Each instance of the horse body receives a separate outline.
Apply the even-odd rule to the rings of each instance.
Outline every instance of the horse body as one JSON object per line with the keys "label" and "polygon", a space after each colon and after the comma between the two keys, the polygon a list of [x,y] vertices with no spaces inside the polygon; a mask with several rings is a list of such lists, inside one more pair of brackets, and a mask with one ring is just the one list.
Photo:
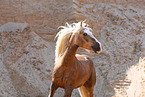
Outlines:
{"label": "horse body", "polygon": [[[81,58],[79,55],[79,58],[72,56],[74,54],[69,53],[71,54],[66,56],[65,55],[61,58],[60,59],[58,64],[55,68],[54,66],[53,78],[57,79],[55,81],[56,85],[57,84],[63,88],[68,88],[64,86],[70,86],[70,84],[73,88],[77,88],[82,85],[89,79],[91,72],[91,70],[90,70],[92,66],[90,64],[90,60],[89,60],[85,57],[81,56]],[[81,59],[81,61],[78,60]],[[73,57],[75,58],[72,58]],[[68,60],[70,61],[67,61]]]}
{"label": "horse body", "polygon": [[[84,35],[81,33],[77,33],[73,35],[71,35],[71,36],[68,43],[66,48],[63,53],[64,54],[60,55],[55,64],[54,71],[53,69],[52,81],[50,89],[49,97],[53,97],[54,94],[57,88],[64,88],[65,90],[65,92],[64,97],[71,97],[71,92],[72,94],[73,89],[78,88],[79,88],[80,93],[82,97],[93,97],[93,91],[96,81],[96,74],[94,66],[92,61],[88,56],[84,55],[76,55],[76,54],[78,47],[82,47],[87,46],[86,49],[94,50],[95,52],[99,52],[101,51],[101,47],[98,43],[98,42],[94,42],[95,40],[94,39],[90,39],[90,43],[85,44],[81,38]],[[88,43],[90,37],[89,37],[85,39]],[[95,45],[88,46],[90,44],[95,44]],[[80,29],[79,32],[81,32]],[[95,46],[96,44],[97,44],[97,46]],[[79,43],[78,41],[79,38]],[[100,46],[99,48],[98,45]],[[94,43],[92,43],[93,41]]]}

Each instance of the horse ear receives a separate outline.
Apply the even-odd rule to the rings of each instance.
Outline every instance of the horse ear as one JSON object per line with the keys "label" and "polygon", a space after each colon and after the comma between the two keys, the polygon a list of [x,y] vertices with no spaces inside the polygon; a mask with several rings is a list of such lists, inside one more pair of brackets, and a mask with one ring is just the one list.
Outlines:
{"label": "horse ear", "polygon": [[80,26],[82,27],[83,26],[83,22],[81,22]]}

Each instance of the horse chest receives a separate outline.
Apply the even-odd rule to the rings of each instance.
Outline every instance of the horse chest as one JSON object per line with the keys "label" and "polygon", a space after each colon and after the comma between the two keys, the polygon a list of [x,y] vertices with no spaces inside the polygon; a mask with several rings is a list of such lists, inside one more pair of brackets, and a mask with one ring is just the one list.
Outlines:
{"label": "horse chest", "polygon": [[76,72],[74,67],[70,69],[70,67],[62,67],[64,66],[55,68],[54,67],[53,78],[55,82],[56,83],[58,83],[56,84],[60,86],[61,87],[65,87],[63,86],[67,85],[71,84],[75,82],[75,79],[73,78],[77,77],[77,72]]}
{"label": "horse chest", "polygon": [[[54,70],[53,74],[53,78],[56,84],[60,87],[65,88],[67,86],[73,85],[74,88],[76,88],[82,85],[86,82],[87,79],[88,81],[89,74],[87,73],[83,73],[79,71],[81,70],[77,69],[79,68],[75,66],[69,67],[63,66],[65,67],[61,66],[59,67],[55,67]],[[86,72],[85,70],[84,72]]]}

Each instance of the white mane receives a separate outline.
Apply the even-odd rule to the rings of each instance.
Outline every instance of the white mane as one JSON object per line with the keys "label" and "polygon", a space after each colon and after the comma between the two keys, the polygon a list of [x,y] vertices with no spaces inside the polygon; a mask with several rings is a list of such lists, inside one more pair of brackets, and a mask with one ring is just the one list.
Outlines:
{"label": "white mane", "polygon": [[[59,26],[61,27],[58,27],[62,29],[57,33],[56,37],[57,37],[56,47],[55,52],[55,63],[57,61],[60,56],[62,56],[65,51],[67,47],[68,42],[72,34],[78,33],[78,30],[82,27],[86,29],[91,30],[91,28],[89,28],[87,24],[83,21],[84,22],[80,22],[71,24],[66,23],[66,26]],[[91,34],[93,33],[88,33]]]}

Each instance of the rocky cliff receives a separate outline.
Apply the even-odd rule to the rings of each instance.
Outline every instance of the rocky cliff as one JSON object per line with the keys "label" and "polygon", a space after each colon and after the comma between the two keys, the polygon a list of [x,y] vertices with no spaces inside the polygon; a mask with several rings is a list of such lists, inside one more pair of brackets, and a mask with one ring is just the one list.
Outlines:
{"label": "rocky cliff", "polygon": [[[54,36],[56,35],[58,26],[64,25],[66,21],[70,23],[82,20],[87,20],[87,22],[94,31],[94,33],[97,38],[103,45],[103,52],[97,55],[93,53],[89,53],[80,49],[77,53],[81,53],[89,55],[94,61],[97,74],[97,82],[95,87],[94,96],[97,97],[145,97],[145,20],[145,1],[137,0],[80,0],[57,0],[1,0],[0,3],[0,70],[0,97],[47,97],[51,80],[52,71],[54,66],[54,55],[55,43]],[[56,91],[55,97],[59,97],[63,95],[63,90],[59,89],[60,90]],[[78,91],[74,89],[72,97],[80,97]]]}

